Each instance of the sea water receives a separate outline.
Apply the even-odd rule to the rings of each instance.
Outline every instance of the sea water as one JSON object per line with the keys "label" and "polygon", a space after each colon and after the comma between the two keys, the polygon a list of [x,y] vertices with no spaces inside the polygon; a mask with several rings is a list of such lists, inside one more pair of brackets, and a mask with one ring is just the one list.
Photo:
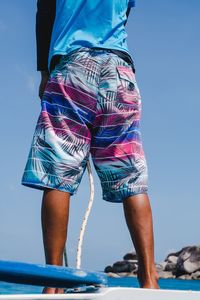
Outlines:
{"label": "sea water", "polygon": [[[159,279],[159,285],[161,289],[183,290],[185,290],[200,291],[200,280],[193,280],[163,279]],[[42,292],[42,287],[30,286],[28,285],[14,284],[2,282],[0,280],[0,294],[37,294]],[[120,286],[123,287],[139,287],[139,285],[137,279],[133,277],[126,277],[124,278],[110,278],[109,281],[109,286],[112,287]]]}

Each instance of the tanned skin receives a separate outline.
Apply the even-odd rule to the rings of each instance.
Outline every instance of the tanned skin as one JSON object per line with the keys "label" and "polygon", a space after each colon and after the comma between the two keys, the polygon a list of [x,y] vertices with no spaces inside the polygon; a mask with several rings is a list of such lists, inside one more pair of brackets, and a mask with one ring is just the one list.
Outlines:
{"label": "tanned skin", "polygon": [[[155,267],[154,254],[153,224],[152,219],[152,213],[149,199],[147,194],[139,194],[137,195],[126,198],[123,203],[124,213],[127,224],[138,258],[139,267],[138,274],[138,280],[141,288],[146,288],[159,289],[158,282],[158,275]],[[43,237],[46,261],[47,264],[62,266],[63,264],[63,254],[67,236],[67,231],[69,215],[70,199],[70,194],[67,192],[57,191],[59,190],[46,189],[43,194],[42,209],[41,218],[42,216],[42,223]],[[49,288],[44,288],[43,293],[64,293],[63,289]]]}

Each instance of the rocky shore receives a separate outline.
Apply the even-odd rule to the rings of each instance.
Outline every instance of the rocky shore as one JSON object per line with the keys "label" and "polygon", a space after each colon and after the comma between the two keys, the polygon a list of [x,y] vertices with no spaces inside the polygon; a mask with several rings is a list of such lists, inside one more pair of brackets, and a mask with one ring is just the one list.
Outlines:
{"label": "rocky shore", "polygon": [[[189,279],[200,280],[200,245],[196,246],[188,246],[181,249],[180,251],[168,254],[164,261],[156,264],[157,271],[160,278],[168,278],[185,279]],[[111,277],[120,277],[131,276],[136,277],[138,269],[138,262],[136,253],[132,252],[133,253],[128,253],[124,256],[122,261],[117,261],[111,266],[107,266],[104,271]]]}

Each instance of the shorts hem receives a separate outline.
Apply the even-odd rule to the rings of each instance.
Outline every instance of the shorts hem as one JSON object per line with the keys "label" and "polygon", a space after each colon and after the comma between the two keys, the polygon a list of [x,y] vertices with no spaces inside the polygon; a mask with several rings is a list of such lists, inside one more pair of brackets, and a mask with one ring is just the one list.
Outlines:
{"label": "shorts hem", "polygon": [[[105,195],[103,195],[103,200],[108,201],[106,202],[119,203],[123,203],[123,202],[127,197],[136,195],[141,194],[148,194],[148,190],[147,188],[145,189],[140,189],[136,191],[130,190],[126,191],[128,192],[123,192],[119,191],[110,193],[110,195],[109,196]],[[119,194],[118,193],[122,195],[117,195],[115,194]]]}
{"label": "shorts hem", "polygon": [[26,182],[23,181],[20,183],[24,186],[32,188],[39,190],[45,190],[47,188],[55,190],[57,190],[70,193],[72,197],[77,191],[70,191],[70,190],[63,187],[56,187],[52,185],[50,185],[39,183],[34,183]]}

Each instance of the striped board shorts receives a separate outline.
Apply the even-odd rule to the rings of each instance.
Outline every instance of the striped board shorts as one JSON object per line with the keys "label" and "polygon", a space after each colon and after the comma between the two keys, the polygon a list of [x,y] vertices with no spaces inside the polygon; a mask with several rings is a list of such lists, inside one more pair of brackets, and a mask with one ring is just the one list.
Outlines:
{"label": "striped board shorts", "polygon": [[83,47],[67,55],[62,56],[60,60],[52,70],[41,101],[41,111],[36,126],[30,150],[22,179],[22,185],[43,190],[47,188],[68,192],[72,195],[76,193],[86,168],[87,162],[90,156],[101,183],[103,200],[114,202],[122,202],[127,197],[147,192],[148,171],[145,156],[143,149],[140,129],[141,109],[141,98],[135,77],[133,64],[126,61],[108,49],[95,49]]}

